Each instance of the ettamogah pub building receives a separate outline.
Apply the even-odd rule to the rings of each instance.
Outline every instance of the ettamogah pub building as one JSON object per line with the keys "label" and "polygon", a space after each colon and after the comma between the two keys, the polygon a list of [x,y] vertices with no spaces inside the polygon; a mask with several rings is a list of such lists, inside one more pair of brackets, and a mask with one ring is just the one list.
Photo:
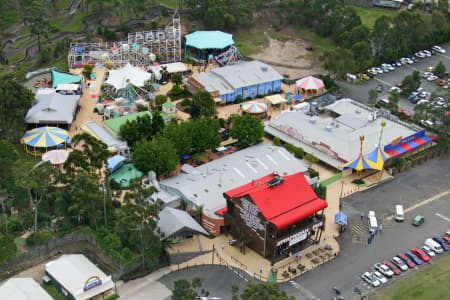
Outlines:
{"label": "ettamogah pub building", "polygon": [[302,173],[298,173],[282,177],[275,173],[273,173],[224,193],[227,203],[227,207],[224,213],[226,230],[231,234],[234,240],[229,242],[240,247],[241,252],[245,252],[245,247],[249,247],[271,261],[275,261],[292,253],[297,252],[307,247],[308,243],[319,241],[324,230],[325,218],[324,211],[328,204],[317,196]]}

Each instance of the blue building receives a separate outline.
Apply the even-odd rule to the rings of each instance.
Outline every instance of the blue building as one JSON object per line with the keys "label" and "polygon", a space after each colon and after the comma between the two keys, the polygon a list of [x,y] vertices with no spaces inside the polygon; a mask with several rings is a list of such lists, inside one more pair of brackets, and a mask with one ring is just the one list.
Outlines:
{"label": "blue building", "polygon": [[226,103],[233,102],[238,98],[244,99],[276,93],[281,91],[281,84],[283,77],[275,70],[271,66],[256,60],[213,69],[206,73],[196,75],[191,77],[188,81],[195,88],[201,90],[205,90],[211,93],[214,98],[220,98],[222,102]]}

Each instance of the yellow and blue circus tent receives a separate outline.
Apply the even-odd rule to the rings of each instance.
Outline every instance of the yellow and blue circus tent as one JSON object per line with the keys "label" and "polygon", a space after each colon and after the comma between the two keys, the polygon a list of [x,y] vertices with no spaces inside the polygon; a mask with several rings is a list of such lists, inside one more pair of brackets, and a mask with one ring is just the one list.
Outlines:
{"label": "yellow and blue circus tent", "polygon": [[364,154],[364,158],[374,164],[374,169],[378,170],[382,170],[384,165],[385,161],[391,158],[391,156],[387,153],[378,145],[375,150],[365,155]]}
{"label": "yellow and blue circus tent", "polygon": [[356,159],[352,160],[341,166],[342,169],[345,170],[350,168],[356,170],[356,171],[360,171],[368,169],[376,169],[376,164],[373,162],[369,160],[364,156],[360,154]]}
{"label": "yellow and blue circus tent", "polygon": [[48,148],[57,147],[58,145],[65,144],[69,136],[67,131],[63,129],[56,127],[41,127],[30,130],[24,134],[23,141],[28,154],[32,149],[31,154],[37,155],[36,148],[44,148],[46,153]]}

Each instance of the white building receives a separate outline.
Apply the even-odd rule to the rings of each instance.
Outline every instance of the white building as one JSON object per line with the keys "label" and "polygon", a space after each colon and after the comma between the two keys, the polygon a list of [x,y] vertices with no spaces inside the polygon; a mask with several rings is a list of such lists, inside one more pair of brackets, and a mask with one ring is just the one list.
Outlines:
{"label": "white building", "polygon": [[0,299],[3,300],[54,300],[34,279],[30,278],[12,278],[0,285]]}

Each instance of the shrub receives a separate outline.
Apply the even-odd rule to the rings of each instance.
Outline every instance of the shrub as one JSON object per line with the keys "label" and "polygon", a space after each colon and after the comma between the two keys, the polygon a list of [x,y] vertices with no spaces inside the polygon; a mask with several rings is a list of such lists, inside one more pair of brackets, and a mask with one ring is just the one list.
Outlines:
{"label": "shrub", "polygon": [[279,137],[274,137],[273,142],[274,145],[279,146],[281,145],[281,141]]}
{"label": "shrub", "polygon": [[293,152],[295,147],[296,146],[291,145],[293,144],[286,143],[282,145],[284,146],[283,147],[290,152]]}
{"label": "shrub", "polygon": [[122,188],[122,187],[118,182],[111,178],[109,183],[111,188],[111,189],[116,190],[121,190]]}
{"label": "shrub", "polygon": [[405,159],[400,157],[394,157],[392,160],[391,166],[394,168],[399,168],[403,167],[406,163]]}
{"label": "shrub", "polygon": [[21,233],[19,232],[23,231],[23,226],[18,219],[17,219],[16,216],[12,217],[8,220],[8,227],[11,232],[16,233]]}
{"label": "shrub", "polygon": [[184,90],[177,84],[175,85],[174,85],[170,92],[170,95],[172,99],[176,100],[182,98],[184,95]]}
{"label": "shrub", "polygon": [[303,148],[299,147],[295,147],[294,150],[294,155],[296,158],[303,159],[304,157],[304,152]]}
{"label": "shrub", "polygon": [[107,300],[114,300],[118,298],[119,296],[116,294],[112,294],[114,295],[109,296],[106,298],[104,299]]}
{"label": "shrub", "polygon": [[312,178],[319,177],[319,172],[314,169],[311,168],[309,171],[309,175],[311,179]]}
{"label": "shrub", "polygon": [[121,208],[121,202],[117,200],[113,200],[112,203],[113,207],[117,209],[117,208]]}
{"label": "shrub", "polygon": [[314,191],[318,197],[324,200],[326,200],[326,187],[321,185],[318,186],[318,187],[314,189]]}
{"label": "shrub", "polygon": [[181,104],[181,106],[185,107],[189,107],[191,102],[189,99],[185,99],[183,100],[182,100],[180,104]]}

